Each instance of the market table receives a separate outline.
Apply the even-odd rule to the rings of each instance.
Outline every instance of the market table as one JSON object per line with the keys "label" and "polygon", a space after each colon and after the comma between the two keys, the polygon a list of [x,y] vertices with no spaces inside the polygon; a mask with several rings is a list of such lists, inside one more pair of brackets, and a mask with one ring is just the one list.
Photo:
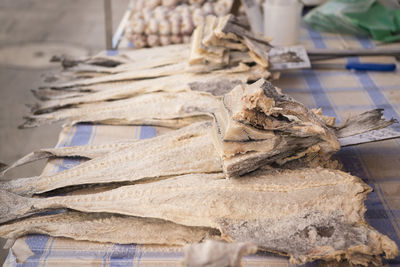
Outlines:
{"label": "market table", "polygon": [[[376,108],[384,108],[386,118],[392,117],[400,121],[400,72],[355,72],[344,70],[307,70],[285,71],[275,84],[288,94],[312,108],[321,107],[325,115],[336,117],[338,122],[344,121],[349,114],[353,114]],[[56,238],[43,235],[29,235],[16,240],[3,266],[69,266],[73,264],[80,266],[176,266],[183,260],[183,254],[180,248],[141,245],[137,244],[123,245],[76,241],[64,238]],[[380,232],[388,236],[400,246],[400,139],[396,139],[344,148],[335,156],[343,163],[345,170],[361,178],[374,189],[365,202],[367,207],[366,218],[369,223]],[[71,146],[102,143],[107,142],[150,138],[160,134],[160,130],[149,126],[115,126],[80,124],[76,126],[63,128],[57,146]],[[348,49],[355,48],[373,48],[377,45],[367,38],[346,36],[335,34],[323,34],[311,30],[303,26],[301,33],[301,43],[309,48],[325,49],[330,48]],[[265,253],[245,257],[243,261],[244,266],[288,266],[288,259]],[[82,160],[66,158],[64,159],[50,160],[45,168],[43,173],[52,173],[64,170],[78,164]],[[394,58],[380,57],[363,59],[353,58],[336,60],[338,62],[353,61],[394,62]],[[392,266],[400,265],[400,257],[388,262]],[[400,132],[400,127],[397,123],[392,128]],[[317,263],[310,263],[305,266],[316,266]]]}

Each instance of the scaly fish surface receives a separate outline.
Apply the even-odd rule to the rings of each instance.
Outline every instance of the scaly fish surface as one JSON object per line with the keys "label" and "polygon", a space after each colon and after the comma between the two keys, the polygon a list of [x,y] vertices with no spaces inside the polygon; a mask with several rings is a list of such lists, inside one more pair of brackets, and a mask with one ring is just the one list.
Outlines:
{"label": "scaly fish surface", "polygon": [[212,174],[191,174],[154,182],[121,187],[108,191],[86,195],[66,196],[43,198],[26,198],[1,190],[1,223],[38,213],[44,210],[65,208],[85,212],[105,212],[149,218],[157,218],[188,226],[215,228],[219,230],[224,237],[236,242],[250,242],[265,250],[290,255],[292,262],[300,264],[317,259],[347,259],[351,262],[361,260],[362,264],[379,259],[383,253],[388,259],[398,255],[397,245],[387,237],[379,233],[367,225],[364,219],[365,208],[364,201],[371,188],[358,178],[337,170],[315,168],[311,169],[277,171],[261,170],[238,179],[226,179],[222,173]]}
{"label": "scaly fish surface", "polygon": [[163,220],[151,218],[144,218],[114,214],[102,213],[85,213],[69,211],[53,215],[36,216],[17,221],[7,224],[0,225],[0,237],[14,240],[27,234],[44,234],[57,237],[66,237],[78,240],[83,240],[99,242],[109,242],[123,244],[129,244],[134,243],[143,244],[178,245],[182,246],[186,244],[196,243],[208,238],[215,239],[221,239],[220,234],[217,230],[209,228],[184,226]]}

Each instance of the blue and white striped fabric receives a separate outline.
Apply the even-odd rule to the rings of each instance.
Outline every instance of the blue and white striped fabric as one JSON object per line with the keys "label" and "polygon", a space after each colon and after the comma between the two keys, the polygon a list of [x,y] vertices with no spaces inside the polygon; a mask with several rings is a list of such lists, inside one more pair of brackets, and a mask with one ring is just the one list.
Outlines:
{"label": "blue and white striped fabric", "polygon": [[[358,113],[375,108],[384,108],[386,117],[400,119],[400,73],[354,72],[343,70],[322,71],[316,70],[302,70],[283,73],[276,83],[284,91],[311,108],[321,107],[325,115],[336,117],[338,121],[343,121],[350,113]],[[138,245],[120,245],[73,241],[68,239],[50,237],[42,235],[31,235],[17,240],[13,248],[14,256],[11,252],[3,266],[49,266],[53,265],[102,266],[175,266],[181,261],[183,255],[181,249]],[[365,217],[371,225],[382,233],[387,235],[400,246],[400,140],[391,140],[382,142],[366,144],[360,146],[344,148],[336,155],[347,171],[361,178],[375,190],[366,199],[367,212]],[[103,126],[82,124],[75,127],[65,128],[60,136],[59,146],[94,144],[108,141],[150,138],[156,135],[156,131],[153,127]],[[315,32],[304,27],[302,31],[301,41],[307,47],[324,49],[329,48],[372,48],[376,45],[368,39]],[[244,266],[289,266],[287,258],[268,255],[255,255],[244,258]],[[44,171],[49,172],[60,171],[80,163],[76,160],[65,159],[50,162]],[[393,62],[393,58],[373,58],[365,59],[351,58],[344,60],[353,61],[361,60]],[[400,258],[387,262],[392,266],[400,265]],[[16,263],[16,257],[21,260],[25,263]],[[396,125],[395,129],[400,131],[400,126]],[[313,263],[306,266],[317,266]]]}

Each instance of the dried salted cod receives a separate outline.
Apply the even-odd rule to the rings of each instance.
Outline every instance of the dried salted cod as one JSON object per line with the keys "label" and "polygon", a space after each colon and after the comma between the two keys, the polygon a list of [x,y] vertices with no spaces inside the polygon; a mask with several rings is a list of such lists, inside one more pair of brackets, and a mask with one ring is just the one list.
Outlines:
{"label": "dried salted cod", "polygon": [[177,63],[186,60],[189,54],[189,45],[185,44],[179,44],[177,45],[173,45],[160,47],[136,49],[133,50],[119,51],[118,55],[114,56],[107,55],[103,52],[99,54],[89,58],[81,60],[75,60],[66,58],[61,60],[63,67],[69,71],[78,72],[96,72],[117,73],[132,67],[137,68],[148,68]]}
{"label": "dried salted cod", "polygon": [[82,86],[100,83],[120,81],[124,81],[141,79],[152,78],[171,75],[176,74],[183,73],[188,71],[187,64],[188,63],[182,62],[175,64],[157,67],[149,69],[139,70],[129,70],[124,72],[97,77],[85,79],[79,79],[75,81],[52,85],[52,88],[61,88],[77,86]]}
{"label": "dried salted cod", "polygon": [[235,85],[247,82],[251,76],[251,73],[222,74],[214,73],[212,74],[183,74],[144,80],[135,81],[121,86],[110,86],[108,90],[103,90],[75,97],[70,97],[63,99],[56,99],[49,101],[47,101],[34,109],[33,112],[36,114],[44,113],[48,110],[53,111],[58,108],[67,106],[69,107],[79,104],[121,99],[130,98],[142,94],[156,92],[175,92],[195,90],[198,91],[206,91],[216,95],[220,95],[229,92]]}
{"label": "dried salted cod", "polygon": [[219,111],[215,115],[214,143],[224,162],[224,170],[228,176],[236,176],[245,174],[265,164],[278,163],[282,164],[294,159],[303,157],[309,154],[323,156],[326,160],[341,147],[334,132],[326,126],[324,122],[305,106],[286,95],[280,94],[273,85],[262,79],[251,85],[239,85],[223,97]]}
{"label": "dried salted cod", "polygon": [[[311,153],[319,152],[319,150],[307,149],[302,153],[298,154],[294,157],[290,158],[291,154],[298,149],[301,149],[300,144],[307,146],[314,143],[315,139],[303,139],[302,143],[288,139],[281,138],[274,134],[248,127],[244,128],[246,125],[237,124],[235,127],[235,121],[230,121],[229,132],[222,131],[225,137],[229,134],[237,137],[242,135],[243,141],[228,141],[220,142],[215,130],[211,131],[210,136],[216,137],[218,142],[209,140],[209,142],[202,144],[212,149],[211,146],[216,145],[220,155],[225,153],[234,154],[240,151],[264,151],[264,153],[271,148],[270,158],[262,162],[266,164],[271,164],[282,163],[281,159],[284,158],[286,163],[291,160],[295,163],[293,167],[299,167],[299,163],[295,160],[304,156],[309,159]],[[8,166],[5,164],[0,165],[0,176],[4,175],[7,171],[16,167],[38,160],[53,157],[81,157],[91,159],[104,156],[109,153],[118,153],[118,150],[130,147],[136,147],[135,142],[144,142],[142,141],[132,141],[123,140],[115,142],[93,145],[53,148],[44,148],[30,153]],[[323,116],[321,110],[318,110],[312,110],[312,112],[322,119],[328,127],[332,129],[338,137],[352,135],[385,127],[395,122],[393,119],[386,121],[383,116],[382,110],[378,109],[370,111],[348,118],[344,124],[335,127],[333,118]],[[321,164],[314,156],[314,162],[301,162],[302,166],[307,165],[316,165]],[[251,136],[251,142],[248,142],[249,136]],[[241,161],[241,167],[246,162]],[[338,138],[340,143],[343,138]],[[286,164],[284,167],[291,167]],[[279,155],[279,150],[283,151]],[[195,86],[204,86],[201,84]],[[357,127],[352,126],[357,124]],[[205,173],[208,170],[204,169]],[[241,158],[237,161],[240,162]]]}
{"label": "dried salted cod", "polygon": [[122,182],[132,182],[147,178],[165,177],[184,174],[195,173],[203,173],[222,172],[220,159],[215,151],[209,136],[210,123],[205,122],[192,125],[177,131],[172,132],[150,139],[133,142],[123,149],[83,163],[71,169],[51,175],[45,175],[36,177],[16,179],[6,182],[0,183],[0,188],[6,189],[13,192],[24,195],[31,195],[37,193],[41,193],[64,187],[89,184],[100,184]]}
{"label": "dried salted cod", "polygon": [[[85,86],[104,83],[122,81],[126,81],[146,79],[161,77],[166,76],[172,76],[177,74],[190,73],[208,73],[217,71],[220,73],[231,73],[248,72],[250,71],[250,67],[246,65],[246,68],[243,68],[244,65],[238,65],[227,68],[223,65],[206,65],[190,66],[186,61],[178,63],[146,69],[133,70],[127,69],[126,71],[114,74],[104,75],[94,75],[98,77],[83,79],[79,79],[72,81],[59,84],[55,84],[50,87],[56,89],[81,86]],[[269,74],[268,70],[264,70],[266,74],[270,75]]]}
{"label": "dried salted cod", "polygon": [[333,154],[341,148],[338,138],[347,134],[352,135],[388,126],[395,122],[394,120],[386,121],[382,116],[382,110],[371,111],[355,116],[342,126],[335,127],[332,119],[323,116],[316,111],[308,110],[304,105],[281,93],[268,81],[261,79],[252,85],[238,85],[229,93],[223,96],[218,112],[214,113],[215,123],[213,138],[214,144],[224,163],[223,168],[228,177],[240,176],[267,164],[283,165],[294,161],[303,166],[316,166],[328,161]]}
{"label": "dried salted cod", "polygon": [[88,195],[66,196],[43,198],[24,198],[5,191],[0,192],[1,204],[1,222],[4,222],[37,213],[44,210],[65,208],[87,212],[104,212],[162,219],[188,226],[206,227],[218,229],[224,237],[236,242],[250,242],[265,250],[289,255],[294,263],[303,263],[317,259],[346,259],[353,263],[366,265],[371,261],[379,261],[381,254],[391,259],[398,254],[398,249],[393,241],[368,226],[364,219],[365,207],[363,203],[370,188],[358,178],[337,170],[316,168],[293,171],[259,171],[238,179],[224,179],[223,174],[191,174],[155,182],[120,187],[113,190]]}
{"label": "dried salted cod", "polygon": [[259,64],[263,68],[268,67],[268,52],[271,47],[266,39],[260,36],[254,35],[247,26],[242,25],[233,15],[228,15],[224,17],[207,16],[205,22],[196,28],[192,35],[189,63],[193,65],[198,64],[230,65],[234,63],[232,51],[235,51],[237,57],[240,53],[241,57],[250,58],[250,62]]}
{"label": "dried salted cod", "polygon": [[218,104],[219,100],[215,97],[207,93],[189,91],[172,93],[164,92],[158,92],[140,95],[133,98],[108,102],[82,104],[70,109],[63,109],[50,113],[29,116],[25,117],[26,121],[21,127],[32,127],[40,125],[68,119],[71,123],[86,122],[93,122],[107,124],[132,125],[152,125],[179,128],[198,121],[209,120],[208,114],[214,110]]}
{"label": "dried salted cod", "polygon": [[[185,44],[183,45],[174,45],[158,48],[150,49],[146,48],[133,50],[136,51],[127,58],[126,52],[122,52],[121,58],[125,58],[125,62],[111,67],[100,66],[92,63],[95,58],[82,64],[79,64],[68,69],[68,71],[77,72],[87,72],[85,73],[96,72],[114,74],[128,71],[149,69],[162,66],[176,64],[187,60],[189,53],[189,45]],[[109,56],[105,56],[101,58],[106,61]]]}
{"label": "dried salted cod", "polygon": [[190,227],[177,224],[163,220],[150,218],[144,218],[114,214],[102,213],[84,213],[71,211],[57,214],[32,217],[6,224],[0,225],[0,237],[14,240],[27,234],[44,234],[57,237],[66,237],[78,240],[83,240],[101,242],[109,242],[123,244],[137,243],[141,244],[182,245],[198,242],[208,238],[217,239],[221,239],[220,234],[216,229],[200,227]]}
{"label": "dried salted cod", "polygon": [[[213,142],[224,163],[224,172],[230,177],[242,175],[267,164],[272,165],[278,165],[291,164],[291,168],[295,168],[307,166],[320,166],[332,162],[328,161],[332,153],[339,149],[338,136],[345,136],[385,127],[395,122],[395,120],[386,121],[382,115],[382,110],[369,111],[351,118],[343,125],[335,127],[333,118],[323,117],[321,111],[309,111],[301,104],[289,97],[281,94],[268,81],[261,80],[250,86],[240,85],[224,96],[222,102],[204,94],[205,100],[199,102],[199,98],[191,102],[195,106],[186,109],[192,115],[191,111],[198,111],[198,102],[200,107],[210,112],[214,109],[215,126]],[[74,148],[55,150],[49,149],[29,155],[12,165],[11,168],[39,158],[54,155],[87,156],[90,152],[97,153],[104,153],[104,147],[85,147],[87,152],[82,153],[80,148]],[[196,87],[207,86],[207,82],[190,85]],[[207,101],[208,97],[215,102],[214,108],[209,105]],[[212,151],[210,142],[205,142],[203,146]],[[162,121],[163,125],[167,125],[172,121],[167,119]],[[166,106],[169,114],[177,111]],[[202,120],[208,118],[204,116],[195,119]],[[154,120],[149,123],[161,123]],[[110,116],[115,114],[108,110]],[[197,93],[187,92],[188,95]],[[113,103],[121,103],[119,100]],[[39,116],[51,116],[47,114]],[[175,104],[176,102],[165,102]],[[193,152],[188,151],[188,155]],[[228,86],[232,85],[229,81]],[[113,156],[118,157],[117,153]]]}
{"label": "dried salted cod", "polygon": [[227,243],[209,240],[201,244],[193,244],[189,246],[185,246],[185,256],[184,265],[190,267],[201,267],[205,266],[214,267],[237,267],[241,266],[241,258],[245,255],[249,254],[253,254],[257,252],[257,246],[249,243]]}

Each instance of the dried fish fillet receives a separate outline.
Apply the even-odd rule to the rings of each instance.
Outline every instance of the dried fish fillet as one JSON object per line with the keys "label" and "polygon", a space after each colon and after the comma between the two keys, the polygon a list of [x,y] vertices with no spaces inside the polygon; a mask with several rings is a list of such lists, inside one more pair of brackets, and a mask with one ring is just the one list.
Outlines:
{"label": "dried fish fillet", "polygon": [[47,109],[53,111],[58,108],[68,106],[68,108],[75,105],[80,104],[122,99],[133,97],[142,94],[156,92],[175,92],[195,90],[201,90],[209,92],[215,95],[228,92],[236,85],[242,83],[246,83],[251,75],[247,73],[227,74],[217,74],[183,74],[144,80],[135,81],[121,86],[110,86],[108,90],[103,90],[80,96],[74,97],[70,97],[63,99],[57,99],[46,102],[33,110],[35,114],[45,113]]}
{"label": "dried fish fillet", "polygon": [[253,254],[257,252],[257,246],[249,243],[227,243],[209,240],[201,244],[194,244],[189,246],[185,246],[185,256],[184,265],[190,267],[208,266],[223,267],[236,267],[241,266],[241,259],[244,255]]}
{"label": "dried fish fillet", "polygon": [[177,63],[186,60],[189,54],[189,45],[185,44],[180,44],[178,45],[173,45],[160,47],[136,49],[132,50],[119,52],[119,55],[115,56],[110,56],[103,53],[87,59],[81,60],[67,60],[68,62],[62,61],[63,65],[68,71],[79,72],[85,71],[86,72],[100,72],[117,73],[133,67],[138,69],[143,68],[148,68]]}
{"label": "dried fish fillet", "polygon": [[159,92],[140,95],[136,97],[127,99],[108,102],[94,103],[78,105],[75,108],[58,110],[52,113],[28,116],[25,118],[26,122],[21,126],[22,128],[31,127],[67,119],[73,123],[84,122],[93,122],[109,124],[152,125],[179,128],[195,122],[207,120],[210,118],[208,114],[215,108],[219,101],[216,97],[206,93],[189,91],[190,92],[179,92],[175,93]]}
{"label": "dried fish fillet", "polygon": [[399,253],[394,242],[367,226],[364,219],[365,207],[363,203],[370,188],[358,178],[337,170],[317,168],[292,171],[259,171],[238,179],[226,179],[220,174],[191,174],[150,183],[125,186],[105,192],[87,195],[40,198],[24,198],[5,191],[1,191],[1,223],[50,209],[66,208],[86,212],[106,212],[168,220],[182,225],[214,228],[220,230],[223,236],[235,242],[250,242],[265,250],[290,255],[292,263],[303,263],[317,259],[345,259],[358,264],[366,264],[370,261],[379,260],[381,255],[391,259]]}
{"label": "dried fish fillet", "polygon": [[205,122],[197,124],[150,139],[133,142],[123,149],[83,163],[71,169],[51,175],[45,175],[36,177],[16,179],[6,182],[0,183],[1,188],[23,195],[30,195],[45,192],[64,187],[89,184],[100,184],[122,182],[133,182],[138,180],[179,175],[193,173],[206,173],[221,172],[221,161],[213,146],[209,136],[210,123]]}
{"label": "dried fish fillet", "polygon": [[61,88],[77,86],[82,86],[101,83],[119,81],[126,81],[130,80],[152,78],[166,76],[180,73],[184,73],[188,71],[187,64],[185,63],[178,63],[176,64],[157,67],[150,69],[139,70],[127,71],[119,73],[92,78],[85,79],[81,79],[74,81],[53,85],[52,88]]}
{"label": "dried fish fillet", "polygon": [[0,225],[0,237],[14,240],[27,234],[44,234],[57,237],[66,237],[78,240],[83,240],[99,242],[109,242],[123,244],[137,243],[142,244],[177,245],[181,246],[192,243],[196,243],[208,238],[215,239],[221,239],[220,234],[217,230],[209,228],[184,226],[163,220],[150,218],[144,218],[114,214],[100,213],[84,213],[71,211],[57,214],[32,217],[6,224]]}

